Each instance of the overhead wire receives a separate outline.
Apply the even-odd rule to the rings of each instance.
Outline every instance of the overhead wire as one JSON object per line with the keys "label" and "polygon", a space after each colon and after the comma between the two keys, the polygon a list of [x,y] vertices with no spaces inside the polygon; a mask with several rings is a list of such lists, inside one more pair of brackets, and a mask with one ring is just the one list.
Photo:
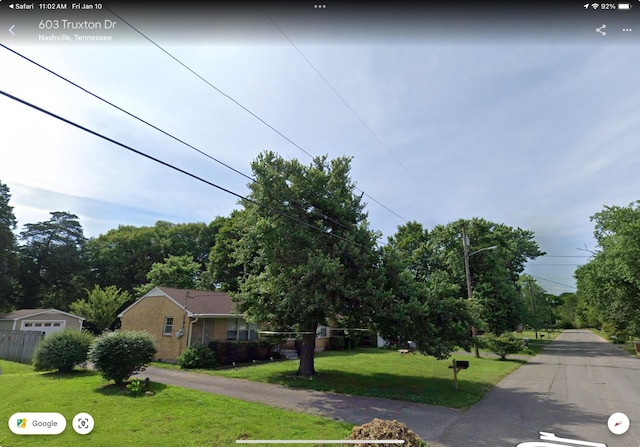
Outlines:
{"label": "overhead wire", "polygon": [[548,279],[533,275],[530,275],[534,278],[548,282],[554,284],[573,289],[577,289],[575,288],[577,287],[554,281]]}
{"label": "overhead wire", "polygon": [[295,222],[321,232],[326,235],[348,242],[365,249],[369,248],[357,242],[348,239],[336,233],[326,231],[322,228],[304,221],[272,207],[263,204],[253,199],[244,196],[214,183],[188,171],[123,143],[98,132],[36,105],[2,90],[0,90],[0,94],[15,101],[85,132],[130,151],[134,153],[194,179],[243,200],[287,218]]}
{"label": "overhead wire", "polygon": [[254,180],[252,177],[227,164],[192,145],[168,132],[130,112],[97,94],[89,90],[66,77],[65,77],[17,51],[0,42],[1,47],[21,58],[42,69],[97,99],[148,126],[161,133],[190,148],[225,167],[250,180]]}
{"label": "overhead wire", "polygon": [[[226,93],[202,76],[163,47],[107,6],[103,8],[107,10],[137,33],[154,46],[207,85],[242,109],[293,146],[311,158],[316,158],[312,154],[305,149],[251,110],[230,95]],[[356,188],[373,201],[402,220],[406,222],[409,221],[359,188]]]}
{"label": "overhead wire", "polygon": [[436,203],[452,218],[452,214],[424,185],[402,162],[391,150],[377,134],[355,110],[310,60],[267,12],[262,7],[261,9],[264,14],[304,60],[337,97],[381,146],[384,148],[395,161]]}
{"label": "overhead wire", "polygon": [[[19,52],[1,43],[0,46],[5,49],[64,81],[106,104],[120,111],[144,124],[186,146],[242,176],[255,183],[256,179],[225,163],[212,156],[183,140],[164,130],[144,119],[134,114],[93,92],[66,77],[39,63]],[[340,226],[348,230],[352,229],[346,225],[326,215],[322,215],[323,218]]]}

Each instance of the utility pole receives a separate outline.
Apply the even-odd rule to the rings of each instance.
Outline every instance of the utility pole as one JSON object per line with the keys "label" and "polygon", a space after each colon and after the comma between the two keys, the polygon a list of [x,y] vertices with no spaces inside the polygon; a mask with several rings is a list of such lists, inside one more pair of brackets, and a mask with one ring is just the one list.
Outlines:
{"label": "utility pole", "polygon": [[535,334],[535,338],[538,339],[538,335],[537,326],[535,319],[534,296],[533,298],[533,294],[532,285],[531,279],[528,279],[529,292],[530,296],[532,313],[532,321],[534,328]]}
{"label": "utility pole", "polygon": [[[472,299],[472,293],[471,278],[469,262],[469,252],[468,248],[469,242],[468,238],[464,230],[464,222],[462,225],[462,231],[463,247],[465,266],[465,270],[467,289],[468,300]],[[477,329],[475,325],[471,326],[473,340],[474,352],[476,358],[480,358],[478,344],[476,339],[478,334],[477,333]]]}

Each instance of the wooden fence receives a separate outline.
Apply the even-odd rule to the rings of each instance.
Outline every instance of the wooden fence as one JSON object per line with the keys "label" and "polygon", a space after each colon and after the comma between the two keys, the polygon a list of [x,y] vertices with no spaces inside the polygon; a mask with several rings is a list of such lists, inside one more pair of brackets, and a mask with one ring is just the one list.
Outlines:
{"label": "wooden fence", "polygon": [[41,332],[25,331],[0,330],[0,358],[6,360],[28,364],[32,363],[33,354],[36,346],[43,337]]}

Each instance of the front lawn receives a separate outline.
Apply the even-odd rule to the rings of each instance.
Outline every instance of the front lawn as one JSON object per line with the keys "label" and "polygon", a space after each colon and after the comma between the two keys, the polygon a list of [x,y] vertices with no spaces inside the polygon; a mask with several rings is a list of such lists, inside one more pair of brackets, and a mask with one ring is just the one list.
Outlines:
{"label": "front lawn", "polygon": [[[362,349],[353,351],[324,351],[316,354],[315,365],[317,376],[311,379],[296,377],[299,361],[282,361],[239,367],[231,369],[198,371],[209,374],[278,384],[290,387],[357,395],[379,397],[465,409],[480,401],[489,389],[525,362],[521,360],[512,360],[502,361],[495,359],[464,356],[458,358],[470,361],[470,368],[462,371],[458,374],[459,390],[453,390],[453,372],[448,367],[452,360],[439,360],[419,354],[401,354],[396,351],[381,349]],[[177,367],[158,364],[153,365],[171,368]]]}
{"label": "front lawn", "polygon": [[[80,445],[89,447],[124,446],[234,446],[237,439],[344,439],[351,432],[352,424],[337,422],[319,417],[277,409],[263,405],[188,389],[151,383],[153,395],[134,397],[125,389],[105,382],[97,372],[77,371],[70,374],[36,373],[31,366],[0,360],[0,390],[2,397],[0,408],[0,420],[4,421],[0,433],[0,446],[32,446],[63,447]],[[62,434],[46,436],[22,436],[11,433],[6,424],[12,414],[17,412],[58,412],[67,419],[67,428]],[[82,436],[75,433],[70,425],[73,418],[78,412],[87,412],[94,417],[95,429],[88,435]]]}
{"label": "front lawn", "polygon": [[559,335],[562,331],[548,331],[538,330],[538,337],[536,340],[535,332],[532,330],[527,330],[520,333],[514,333],[515,336],[519,338],[529,338],[529,349],[533,354],[537,354],[541,352],[544,348],[547,345]]}

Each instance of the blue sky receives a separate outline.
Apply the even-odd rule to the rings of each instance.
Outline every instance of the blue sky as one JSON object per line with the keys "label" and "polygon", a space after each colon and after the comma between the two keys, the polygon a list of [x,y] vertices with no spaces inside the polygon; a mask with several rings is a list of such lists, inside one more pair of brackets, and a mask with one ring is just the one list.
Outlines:
{"label": "blue sky", "polygon": [[[595,247],[589,217],[607,205],[627,205],[638,198],[640,92],[636,89],[640,60],[631,56],[634,47],[596,44],[590,41],[550,42],[459,39],[319,40],[304,35],[304,30],[283,28],[296,47],[273,28],[269,39],[172,40],[161,35],[152,36],[178,59],[310,154],[353,157],[352,175],[360,190],[384,205],[367,198],[371,227],[382,232],[385,240],[406,220],[417,220],[427,228],[462,218],[478,217],[533,231],[542,249],[550,255],[528,264],[527,269],[551,294],[574,290],[573,271]],[[237,199],[0,96],[0,181],[10,186],[15,213],[20,225],[47,219],[50,211],[62,210],[77,213],[88,237],[94,237],[120,224],[149,225],[160,219],[176,222],[207,222],[238,207]],[[131,36],[126,45],[32,44],[3,40],[5,44],[244,173],[250,174],[250,162],[264,149],[308,163],[309,156],[146,41]],[[115,110],[0,47],[0,85],[3,90],[243,195],[248,194],[247,179]]]}

